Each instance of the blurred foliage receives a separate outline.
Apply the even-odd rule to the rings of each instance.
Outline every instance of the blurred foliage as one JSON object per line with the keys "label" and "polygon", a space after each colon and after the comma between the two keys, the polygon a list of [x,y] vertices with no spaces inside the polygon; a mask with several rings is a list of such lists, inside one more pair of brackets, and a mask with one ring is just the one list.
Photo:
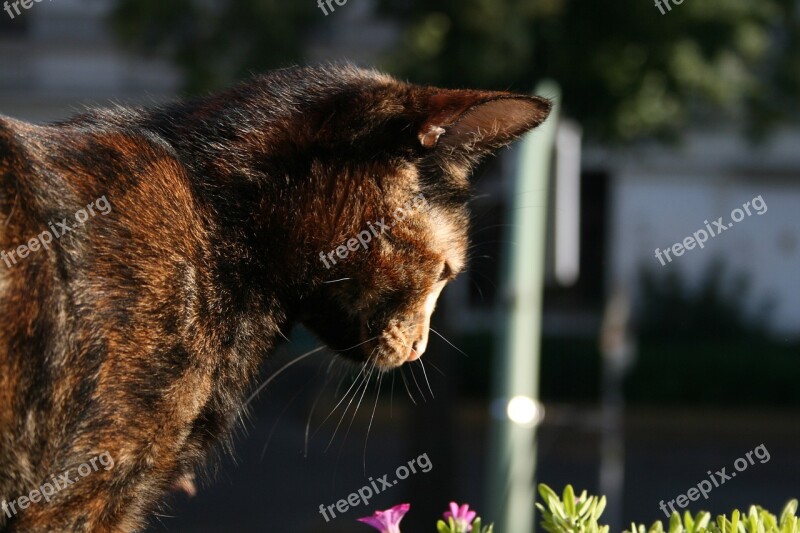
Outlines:
{"label": "blurred foliage", "polygon": [[[794,498],[786,504],[779,517],[758,506],[751,506],[748,511],[735,510],[729,515],[719,515],[713,520],[709,512],[699,512],[693,517],[687,510],[682,516],[673,511],[666,528],[660,520],[653,523],[649,528],[642,524],[633,523],[627,532],[638,533],[800,533],[800,522],[796,516],[798,501]],[[561,498],[547,485],[539,484],[539,493],[544,503],[535,503],[542,516],[542,528],[549,533],[608,533],[609,527],[598,523],[606,504],[606,497],[589,496],[585,490],[577,498],[571,485],[566,485]]]}
{"label": "blurred foliage", "polygon": [[[530,91],[535,81],[549,76],[562,83],[566,113],[581,121],[590,137],[605,140],[631,140],[653,136],[673,137],[692,120],[705,124],[728,120],[746,124],[750,133],[762,134],[779,121],[794,118],[800,89],[800,25],[793,0],[688,0],[662,15],[653,2],[600,2],[588,0],[376,0],[379,16],[397,21],[399,39],[382,65],[392,72],[421,83]],[[116,0],[113,23],[123,40],[141,50],[171,58],[186,72],[188,89],[193,92],[217,87],[254,71],[262,71],[302,61],[308,36],[315,31],[328,31],[331,17],[324,17],[314,0],[283,2],[276,0]]]}
{"label": "blurred foliage", "polygon": [[392,57],[392,69],[420,81],[446,85],[485,86],[530,91],[535,81],[549,76],[563,85],[564,110],[582,123],[591,137],[612,140],[630,140],[647,136],[673,137],[690,120],[742,120],[751,133],[759,134],[797,110],[797,97],[800,93],[800,28],[794,0],[687,0],[663,15],[652,2],[599,2],[592,0],[409,0],[378,0],[383,12],[404,21],[403,43]]}
{"label": "blurred foliage", "polygon": [[675,269],[665,275],[652,269],[644,269],[640,276],[641,303],[638,315],[639,322],[637,330],[643,342],[670,342],[679,337],[682,341],[731,340],[751,340],[760,341],[768,338],[767,327],[773,306],[769,300],[763,301],[756,312],[748,311],[747,302],[750,291],[749,281],[743,276],[730,273],[721,258],[711,261],[696,288]]}
{"label": "blurred foliage", "polygon": [[796,344],[778,343],[768,334],[768,325],[772,307],[769,300],[754,308],[748,308],[749,284],[745,277],[731,273],[721,260],[713,260],[695,287],[674,269],[668,275],[659,275],[650,269],[643,270],[640,287],[641,303],[637,315],[638,356],[626,383],[626,398],[635,403],[693,403],[731,405],[759,405],[768,404],[797,405],[800,400],[795,390],[796,376],[800,370]]}
{"label": "blurred foliage", "polygon": [[277,0],[115,0],[111,23],[123,42],[142,52],[171,60],[181,68],[185,77],[185,91],[196,93],[219,87],[252,74],[300,62],[304,56],[305,43],[313,22],[321,15],[314,2],[309,0],[288,2]]}

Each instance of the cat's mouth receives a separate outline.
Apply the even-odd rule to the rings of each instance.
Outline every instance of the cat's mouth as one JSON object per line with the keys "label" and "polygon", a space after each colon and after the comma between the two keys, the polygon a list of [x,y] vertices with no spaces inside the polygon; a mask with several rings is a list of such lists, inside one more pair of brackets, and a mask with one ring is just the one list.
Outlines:
{"label": "cat's mouth", "polygon": [[436,306],[437,300],[446,282],[441,280],[432,289],[421,303],[416,307],[394,315],[382,323],[381,327],[370,327],[373,323],[362,316],[360,326],[360,335],[363,340],[362,352],[365,356],[367,361],[372,361],[380,370],[390,370],[401,366],[406,363],[415,361],[423,355],[427,348],[432,314]]}
{"label": "cat's mouth", "polygon": [[400,367],[404,364],[419,359],[425,351],[427,343],[427,333],[422,335],[422,324],[404,324],[400,321],[392,320],[377,334],[371,333],[366,320],[363,320],[361,330],[363,340],[362,349],[362,354],[379,369],[385,371]]}

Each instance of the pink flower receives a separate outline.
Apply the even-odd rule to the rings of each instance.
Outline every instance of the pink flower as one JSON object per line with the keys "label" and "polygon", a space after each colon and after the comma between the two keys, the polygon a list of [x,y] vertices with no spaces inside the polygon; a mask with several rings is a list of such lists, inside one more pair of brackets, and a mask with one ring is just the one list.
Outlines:
{"label": "pink flower", "polygon": [[472,530],[472,523],[476,517],[477,513],[469,509],[468,503],[459,507],[454,501],[449,504],[450,508],[450,511],[444,513],[445,521],[452,517],[458,531],[469,532]]}
{"label": "pink flower", "polygon": [[410,508],[410,504],[404,503],[385,511],[377,511],[370,517],[359,518],[358,521],[365,523],[373,527],[383,533],[401,533],[399,527],[399,523]]}

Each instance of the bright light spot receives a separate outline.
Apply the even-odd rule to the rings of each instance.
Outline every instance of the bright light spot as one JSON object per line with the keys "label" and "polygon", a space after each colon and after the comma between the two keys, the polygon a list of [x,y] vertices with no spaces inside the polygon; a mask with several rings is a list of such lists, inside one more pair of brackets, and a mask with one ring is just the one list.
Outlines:
{"label": "bright light spot", "polygon": [[508,402],[507,409],[507,414],[509,419],[514,422],[521,425],[528,426],[534,425],[541,421],[541,410],[539,404],[531,398],[526,396],[515,396]]}

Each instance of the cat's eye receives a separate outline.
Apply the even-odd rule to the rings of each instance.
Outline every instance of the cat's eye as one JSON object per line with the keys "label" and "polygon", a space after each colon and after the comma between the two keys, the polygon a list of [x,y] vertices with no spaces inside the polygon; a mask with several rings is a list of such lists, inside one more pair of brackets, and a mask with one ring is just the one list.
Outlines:
{"label": "cat's eye", "polygon": [[440,282],[449,280],[452,276],[453,272],[449,264],[445,263],[442,270],[438,280],[438,282]]}

